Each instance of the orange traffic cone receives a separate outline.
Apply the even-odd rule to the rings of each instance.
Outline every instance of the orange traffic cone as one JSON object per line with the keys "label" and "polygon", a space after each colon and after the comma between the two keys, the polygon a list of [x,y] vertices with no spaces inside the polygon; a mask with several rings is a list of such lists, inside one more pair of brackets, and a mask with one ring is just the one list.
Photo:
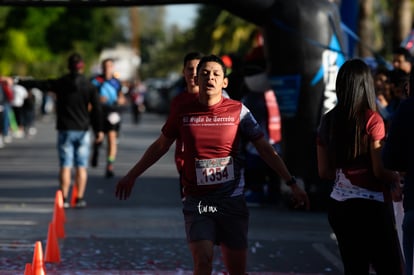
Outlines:
{"label": "orange traffic cone", "polygon": [[32,275],[32,267],[31,263],[26,263],[25,268],[24,275]]}
{"label": "orange traffic cone", "polygon": [[78,188],[76,183],[73,183],[71,198],[71,199],[70,203],[71,207],[75,207],[76,205],[76,201],[78,194]]}
{"label": "orange traffic cone", "polygon": [[63,222],[66,222],[66,218],[63,203],[64,203],[63,194],[61,190],[57,190],[55,197],[55,206],[54,206],[56,211],[58,211],[59,219],[60,220]]}
{"label": "orange traffic cone", "polygon": [[58,239],[57,239],[55,226],[52,221],[51,223],[50,221],[49,225],[47,241],[46,245],[45,258],[45,262],[54,263],[58,263],[61,261],[60,257],[60,253]]}
{"label": "orange traffic cone", "polygon": [[36,241],[35,245],[33,258],[32,265],[32,271],[31,275],[46,275],[45,267],[44,265],[43,258],[43,254],[42,245],[40,241]]}
{"label": "orange traffic cone", "polygon": [[64,222],[65,217],[64,216],[64,211],[63,204],[61,208],[59,205],[55,204],[55,206],[53,214],[53,224],[55,227],[55,232],[57,237],[59,238],[63,238],[65,237]]}

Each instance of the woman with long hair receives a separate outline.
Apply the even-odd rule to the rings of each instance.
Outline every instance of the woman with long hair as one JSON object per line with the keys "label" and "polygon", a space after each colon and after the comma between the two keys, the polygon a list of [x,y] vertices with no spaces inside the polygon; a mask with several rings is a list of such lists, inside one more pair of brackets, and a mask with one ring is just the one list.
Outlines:
{"label": "woman with long hair", "polygon": [[328,220],[336,236],[341,257],[343,262],[345,275],[369,274],[370,266],[374,268],[377,274],[403,274],[401,256],[392,208],[392,199],[396,200],[400,199],[400,190],[398,189],[400,178],[398,173],[384,169],[381,158],[381,152],[385,135],[384,121],[377,111],[373,78],[369,67],[361,59],[354,59],[344,62],[338,73],[336,83],[337,102],[336,106],[322,117],[318,132],[317,143],[318,171],[321,178],[334,181],[328,208]]}

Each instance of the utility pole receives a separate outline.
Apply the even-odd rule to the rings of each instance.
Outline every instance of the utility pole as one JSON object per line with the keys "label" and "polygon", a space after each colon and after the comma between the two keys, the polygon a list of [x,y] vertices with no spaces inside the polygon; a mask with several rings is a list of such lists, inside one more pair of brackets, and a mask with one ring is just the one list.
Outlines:
{"label": "utility pole", "polygon": [[131,33],[131,47],[136,50],[139,51],[139,11],[137,6],[129,8],[130,27]]}

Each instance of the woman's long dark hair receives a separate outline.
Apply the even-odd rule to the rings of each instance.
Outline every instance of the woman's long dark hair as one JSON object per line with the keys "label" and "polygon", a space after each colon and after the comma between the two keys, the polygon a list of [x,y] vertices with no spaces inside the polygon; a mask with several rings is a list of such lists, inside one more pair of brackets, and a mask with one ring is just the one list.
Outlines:
{"label": "woman's long dark hair", "polygon": [[366,114],[367,110],[377,111],[373,78],[371,71],[367,64],[363,61],[359,59],[352,59],[345,62],[341,67],[338,73],[336,81],[337,105],[326,115],[329,122],[329,143],[331,158],[336,167],[343,167],[348,165],[359,156],[366,154],[369,150],[369,141],[366,132]]}

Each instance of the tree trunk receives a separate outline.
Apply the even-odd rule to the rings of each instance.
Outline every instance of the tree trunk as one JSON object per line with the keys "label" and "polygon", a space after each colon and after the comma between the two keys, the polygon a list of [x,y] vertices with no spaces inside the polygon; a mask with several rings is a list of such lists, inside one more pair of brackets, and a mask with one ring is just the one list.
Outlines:
{"label": "tree trunk", "polygon": [[393,21],[393,49],[399,47],[404,38],[410,33],[412,26],[412,11],[411,0],[394,0]]}
{"label": "tree trunk", "polygon": [[138,52],[138,55],[140,52],[140,41],[139,32],[140,28],[139,23],[139,12],[138,7],[130,7],[129,10],[130,29],[131,33],[131,47]]}
{"label": "tree trunk", "polygon": [[369,57],[374,55],[373,51],[370,45],[373,45],[374,41],[374,36],[373,38],[374,31],[372,18],[373,12],[373,6],[374,0],[361,0],[360,3],[359,24],[358,28],[359,28],[360,43],[358,45],[358,55],[361,57]]}

